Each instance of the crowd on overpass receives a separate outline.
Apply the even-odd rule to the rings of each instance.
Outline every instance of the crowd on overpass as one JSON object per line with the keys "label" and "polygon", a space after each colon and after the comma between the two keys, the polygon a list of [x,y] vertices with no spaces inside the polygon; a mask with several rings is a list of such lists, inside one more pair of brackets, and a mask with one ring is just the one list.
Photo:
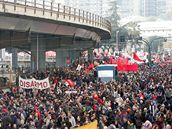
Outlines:
{"label": "crowd on overpass", "polygon": [[[18,87],[11,88],[10,91],[6,92],[0,91],[0,128],[5,129],[47,129],[72,129],[87,124],[96,120],[98,121],[98,127],[101,129],[113,129],[117,128],[122,129],[162,129],[166,126],[166,129],[171,129],[172,121],[172,73],[170,73],[171,65],[165,65],[163,66],[155,65],[151,67],[145,64],[141,65],[139,68],[139,72],[131,73],[119,73],[116,81],[107,82],[105,83],[98,80],[97,81],[94,67],[91,68],[89,73],[85,68],[88,68],[89,64],[84,63],[80,69],[76,69],[78,64],[76,61],[70,68],[56,68],[48,69],[43,72],[37,72],[23,76],[29,78],[34,77],[37,79],[42,79],[49,76],[51,83],[54,87],[49,89],[41,90],[25,90]],[[63,81],[67,79],[70,79],[76,83],[76,85],[71,87]]]}

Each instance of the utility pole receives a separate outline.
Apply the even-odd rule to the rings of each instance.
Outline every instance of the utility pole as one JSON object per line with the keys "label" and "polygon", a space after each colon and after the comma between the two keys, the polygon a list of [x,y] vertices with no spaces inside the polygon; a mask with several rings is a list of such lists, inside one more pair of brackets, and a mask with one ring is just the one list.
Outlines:
{"label": "utility pole", "polygon": [[140,36],[138,40],[142,41],[147,45],[148,49],[149,57],[148,55],[148,60],[151,66],[152,64],[152,57],[151,53],[152,49],[151,50],[152,44],[155,40],[161,39],[164,39],[165,42],[166,38],[172,38],[170,37],[159,37],[154,39],[149,42],[148,40],[144,39],[141,37]]}
{"label": "utility pole", "polygon": [[36,52],[37,55],[37,59],[36,57],[37,61],[37,72],[39,69],[39,38],[37,33],[37,48],[36,46],[37,50],[36,49],[37,53]]}
{"label": "utility pole", "polygon": [[119,31],[120,30],[116,31],[116,42],[118,53],[119,51]]}

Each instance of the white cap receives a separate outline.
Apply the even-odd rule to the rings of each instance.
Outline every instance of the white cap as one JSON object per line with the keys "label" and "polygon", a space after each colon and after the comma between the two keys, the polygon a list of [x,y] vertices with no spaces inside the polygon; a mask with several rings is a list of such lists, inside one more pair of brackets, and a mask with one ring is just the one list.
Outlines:
{"label": "white cap", "polygon": [[143,125],[143,129],[151,129],[152,127],[152,123],[151,122],[147,120]]}
{"label": "white cap", "polygon": [[171,129],[171,126],[168,124],[167,124],[165,129]]}

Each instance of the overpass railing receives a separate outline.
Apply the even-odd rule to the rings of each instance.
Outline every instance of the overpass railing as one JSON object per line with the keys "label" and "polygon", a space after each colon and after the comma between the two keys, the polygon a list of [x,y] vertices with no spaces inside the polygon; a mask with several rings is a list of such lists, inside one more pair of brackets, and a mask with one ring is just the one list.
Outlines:
{"label": "overpass railing", "polygon": [[44,0],[1,0],[0,3],[0,12],[1,10],[7,13],[12,13],[17,14],[34,16],[44,18],[56,20],[60,20],[68,22],[70,21],[71,22],[89,25],[90,26],[96,27],[107,30],[107,31],[111,32],[111,26],[110,22],[99,16],[89,12],[79,9],[74,8],[59,4],[60,3],[48,2]]}

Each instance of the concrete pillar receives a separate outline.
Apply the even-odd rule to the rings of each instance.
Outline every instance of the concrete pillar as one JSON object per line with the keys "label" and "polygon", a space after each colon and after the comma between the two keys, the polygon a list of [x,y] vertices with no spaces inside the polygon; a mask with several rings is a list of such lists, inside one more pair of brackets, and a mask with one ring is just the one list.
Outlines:
{"label": "concrete pillar", "polygon": [[16,70],[18,67],[18,59],[17,52],[17,48],[12,48],[12,70]]}
{"label": "concrete pillar", "polygon": [[70,50],[70,55],[69,53],[70,57],[70,58],[72,62],[80,57],[80,51],[78,50]]}
{"label": "concrete pillar", "polygon": [[57,68],[59,65],[60,67],[68,65],[66,63],[66,60],[69,56],[69,51],[68,50],[60,49],[56,49],[56,64]]}
{"label": "concrete pillar", "polygon": [[93,53],[93,49],[91,47],[88,51],[88,60],[92,62],[94,60],[93,57],[94,59]]}
{"label": "concrete pillar", "polygon": [[32,72],[37,71],[37,70],[40,71],[44,71],[46,67],[45,64],[45,59],[46,45],[45,41],[43,39],[39,39],[39,36],[37,36],[37,39],[32,41],[31,46],[31,66]]}

